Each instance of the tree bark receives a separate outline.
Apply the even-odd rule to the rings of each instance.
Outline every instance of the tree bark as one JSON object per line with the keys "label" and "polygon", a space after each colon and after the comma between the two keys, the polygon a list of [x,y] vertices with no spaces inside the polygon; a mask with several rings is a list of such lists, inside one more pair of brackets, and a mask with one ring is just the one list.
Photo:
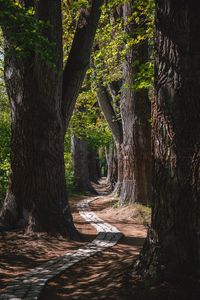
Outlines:
{"label": "tree bark", "polygon": [[[123,165],[123,181],[120,193],[120,201],[123,205],[124,202],[132,203],[137,202],[145,204],[150,203],[151,191],[151,127],[149,122],[150,118],[150,103],[148,97],[148,91],[144,89],[135,90],[134,85],[134,80],[139,70],[133,62],[138,61],[140,66],[148,61],[148,41],[143,41],[143,42],[133,46],[127,50],[124,63],[123,64],[123,84],[121,96],[120,108],[122,120],[123,132],[123,143],[122,147]],[[129,20],[133,12],[134,0],[129,3],[124,4],[123,9],[125,31],[128,36],[134,39],[136,35],[136,31],[138,26],[134,21]]]}
{"label": "tree bark", "polygon": [[[62,77],[62,35],[61,6],[60,1],[48,1],[40,0],[35,2],[38,19],[49,21],[51,26],[43,33],[55,46],[55,60],[56,70],[52,70],[33,50],[32,56],[22,59],[5,55],[5,79],[11,104],[12,120],[12,127],[11,166],[12,172],[10,185],[1,215],[1,219],[5,223],[13,225],[20,221],[22,223],[28,223],[31,230],[61,233],[64,236],[69,235],[74,237],[76,233],[67,201],[63,153],[64,145],[64,136],[82,83],[88,66],[93,42],[100,14],[100,7],[103,1],[91,1],[91,8],[81,11],[72,47]],[[26,0],[24,6],[34,5],[34,1]],[[7,55],[10,49],[9,41],[7,41]]]}
{"label": "tree bark", "polygon": [[200,43],[198,37],[200,33],[200,21],[199,17],[200,9],[198,3],[193,1],[164,0],[166,1],[156,1],[156,35],[155,92],[155,96],[152,107],[153,129],[153,154],[154,158],[153,187],[153,202],[152,223],[147,240],[141,254],[140,267],[143,273],[150,277],[170,280],[187,279],[191,276],[199,275],[200,261],[200,244],[199,240],[200,224],[200,215],[199,211],[200,203],[200,87],[199,83],[200,77]]}
{"label": "tree bark", "polygon": [[107,181],[111,188],[111,190],[113,190],[117,183],[118,174],[117,171],[117,160],[116,149],[113,139],[110,143],[108,153],[108,163],[107,161],[108,166]]}
{"label": "tree bark", "polygon": [[67,129],[75,106],[76,100],[80,91],[86,72],[89,67],[90,63],[90,59],[93,43],[101,12],[101,5],[103,4],[103,0],[90,0],[91,7],[81,10],[75,34],[72,45],[66,65],[64,69],[63,78],[62,106],[62,111],[64,123],[65,128]]}
{"label": "tree bark", "polygon": [[60,111],[62,96],[62,33],[61,10],[61,1],[47,1],[41,0],[36,3],[37,20],[49,21],[50,25],[43,34],[55,45],[54,51],[55,55],[55,71],[41,58],[39,54],[33,52],[30,56],[22,59],[10,55],[9,50],[11,46],[10,41],[6,39],[5,60],[5,80],[8,94],[10,99],[11,111],[12,134],[11,143],[11,179],[9,188],[1,214],[1,219],[5,224],[14,225],[19,222],[28,225],[28,230],[41,231],[53,234],[58,233],[65,237],[75,237],[76,233],[67,199],[67,194],[65,178],[64,159],[64,133],[61,110]]}
{"label": "tree bark", "polygon": [[113,107],[112,104],[112,98],[111,96],[105,87],[99,82],[97,85],[97,92],[98,102],[101,109],[112,133],[115,142],[117,153],[117,161],[118,163],[117,170],[118,178],[115,187],[114,191],[118,196],[120,193],[123,180],[123,161],[122,150],[123,136],[122,125],[120,121],[118,120]]}
{"label": "tree bark", "polygon": [[76,137],[74,134],[72,137],[72,159],[73,163],[74,181],[74,188],[76,192],[92,192],[93,194],[97,194],[90,181],[89,175],[88,152],[88,146],[86,141]]}

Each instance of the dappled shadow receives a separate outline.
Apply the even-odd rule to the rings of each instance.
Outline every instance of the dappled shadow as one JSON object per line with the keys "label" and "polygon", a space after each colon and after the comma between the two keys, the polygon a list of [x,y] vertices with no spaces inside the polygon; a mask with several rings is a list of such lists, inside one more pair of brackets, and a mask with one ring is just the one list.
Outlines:
{"label": "dappled shadow", "polygon": [[[116,246],[76,264],[55,279],[51,281],[42,294],[41,299],[130,299],[128,298],[123,298],[123,289],[125,276],[133,261],[137,255],[144,240],[145,232],[144,226],[139,225],[135,225],[130,221],[126,222],[122,217],[117,219],[113,218],[111,213],[104,218],[104,214],[99,216],[107,221],[106,222],[115,226],[125,235]],[[2,234],[0,240],[0,251],[2,254],[2,263],[3,269],[0,275],[2,278],[0,283],[2,288],[11,283],[16,276],[26,273],[32,268],[39,266],[44,262],[54,257],[63,255],[68,252],[72,252],[93,240],[96,236],[96,230],[89,224],[81,218],[76,209],[76,203],[87,197],[81,196],[77,196],[70,201],[76,226],[83,237],[82,242],[67,241],[61,238],[45,236],[29,236],[23,235],[23,232],[13,232]],[[110,204],[104,203],[100,213],[103,214],[111,204],[112,200],[110,197]],[[92,209],[96,210],[98,215],[99,200],[101,202],[100,198],[96,204],[98,207],[92,204]]]}
{"label": "dappled shadow", "polygon": [[11,232],[4,232],[0,234],[0,291],[5,288],[5,286],[13,282],[16,277],[28,273],[32,269],[39,266],[43,263],[51,259],[65,254],[69,252],[73,252],[75,251],[92,240],[96,233],[96,230],[83,220],[77,211],[75,207],[78,200],[71,202],[71,206],[74,210],[73,217],[74,215],[75,225],[81,234],[81,241],[69,241],[61,237],[55,237],[43,234],[37,235],[38,234],[31,235],[27,235],[24,231],[20,230],[16,230]]}
{"label": "dappled shadow", "polygon": [[128,298],[124,298],[123,293],[125,292],[123,289],[125,277],[131,266],[134,258],[137,256],[144,239],[140,237],[131,239],[131,245],[126,244],[130,242],[129,238],[125,237],[121,241],[121,243],[114,247],[106,250],[88,259],[77,264],[49,283],[43,292],[40,298],[41,300],[54,299],[81,299],[85,300],[92,299],[130,299]]}

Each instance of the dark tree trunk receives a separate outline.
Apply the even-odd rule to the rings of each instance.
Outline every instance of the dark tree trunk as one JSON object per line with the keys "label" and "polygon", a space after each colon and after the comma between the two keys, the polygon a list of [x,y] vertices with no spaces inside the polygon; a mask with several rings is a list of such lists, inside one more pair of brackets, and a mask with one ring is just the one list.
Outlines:
{"label": "dark tree trunk", "polygon": [[88,152],[88,146],[86,141],[76,137],[77,136],[73,135],[72,140],[72,159],[73,163],[74,181],[74,188],[76,192],[88,192],[88,191],[93,193],[96,194],[96,192],[92,185],[90,181],[89,175]]}
{"label": "dark tree trunk", "polygon": [[100,174],[99,167],[99,159],[98,157],[97,150],[95,149],[90,148],[92,147],[88,147],[88,155],[87,160],[88,158],[89,177],[90,181],[95,182],[93,183],[98,183],[98,180],[100,179],[99,172]]}
{"label": "dark tree trunk", "polygon": [[108,153],[108,163],[107,161],[108,166],[107,181],[111,188],[111,190],[113,190],[117,183],[118,174],[117,171],[117,158],[116,149],[115,145],[113,141],[111,141],[109,146]]}
{"label": "dark tree trunk", "polygon": [[11,107],[12,138],[11,139],[11,180],[9,188],[1,215],[1,218],[6,224],[13,225],[20,221],[27,224],[30,230],[62,234],[64,237],[69,236],[73,237],[76,233],[67,200],[64,163],[64,132],[61,112],[62,88],[62,33],[61,10],[61,1],[49,1],[39,0],[36,6],[37,18],[41,20],[49,21],[51,25],[45,34],[51,42],[55,43],[55,50],[54,48],[56,70],[54,70],[36,53],[31,56],[24,59],[20,59],[9,54],[10,45],[9,40],[6,41],[5,58],[5,80],[10,101]]}
{"label": "dark tree trunk", "polygon": [[[143,41],[141,44],[135,45],[128,49],[126,54],[125,61],[123,65],[123,85],[121,97],[120,108],[122,118],[123,134],[122,157],[123,155],[123,181],[120,193],[120,202],[122,203],[126,202],[131,203],[137,202],[146,204],[149,203],[151,192],[151,130],[149,121],[150,117],[150,103],[148,97],[148,91],[144,89],[135,90],[134,85],[134,76],[137,76],[139,69],[135,66],[134,62],[139,60],[139,66],[147,62],[148,58],[148,45],[147,41]],[[133,13],[133,9],[132,7],[135,1],[131,1],[130,3],[126,3],[123,8],[125,31],[130,37],[134,38],[136,35],[135,30],[136,32],[138,26],[134,21],[130,21],[130,17]]]}
{"label": "dark tree trunk", "polygon": [[[2,221],[10,226],[19,222],[29,224],[29,229],[37,231],[43,231],[51,233],[59,233],[65,236],[75,236],[76,234],[67,200],[63,154],[64,150],[64,136],[82,83],[88,66],[93,42],[100,14],[100,7],[103,0],[91,1],[91,8],[81,11],[80,17],[69,58],[62,77],[62,37],[61,6],[60,1],[50,1],[38,0],[36,4],[37,18],[49,21],[51,25],[45,33],[49,40],[56,45],[54,50],[56,70],[52,70],[34,51],[31,57],[22,60],[5,54],[5,79],[11,104],[12,124],[11,168],[12,172],[10,185],[1,214]],[[32,0],[24,1],[26,6],[35,4]],[[6,54],[10,47],[8,39],[6,45]]]}
{"label": "dark tree trunk", "polygon": [[80,15],[77,26],[71,49],[66,65],[64,69],[63,80],[62,109],[64,124],[65,128],[67,129],[75,106],[76,100],[80,91],[86,72],[90,65],[90,59],[93,43],[99,20],[101,12],[101,5],[103,4],[103,0],[89,0],[91,7],[85,9],[81,9]]}
{"label": "dark tree trunk", "polygon": [[200,241],[199,237],[200,227],[200,119],[200,43],[199,39],[200,33],[200,7],[196,1],[188,1],[166,0],[164,1],[156,1],[156,40],[155,89],[156,93],[152,108],[153,114],[153,156],[154,154],[152,228],[149,229],[149,235],[141,254],[141,266],[144,273],[152,277],[172,280],[199,274],[200,266]]}

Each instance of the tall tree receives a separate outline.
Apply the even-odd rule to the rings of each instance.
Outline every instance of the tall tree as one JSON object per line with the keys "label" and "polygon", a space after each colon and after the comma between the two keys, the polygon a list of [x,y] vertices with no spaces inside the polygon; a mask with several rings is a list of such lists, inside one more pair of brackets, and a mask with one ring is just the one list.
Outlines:
{"label": "tall tree", "polygon": [[[116,148],[117,154],[117,180],[115,188],[115,192],[119,193],[121,189],[121,187],[123,179],[123,159],[122,152],[123,134],[121,121],[117,119],[116,113],[113,107],[112,100],[112,98],[107,88],[100,82],[98,82],[96,86],[98,102],[101,109],[112,133]],[[111,186],[113,182],[110,182]],[[112,181],[112,178],[110,178],[111,180]]]}
{"label": "tall tree", "polygon": [[[77,30],[67,64],[63,73],[62,20],[61,1],[47,1],[42,0],[36,1],[27,0],[23,2],[26,8],[33,5],[35,6],[37,20],[49,23],[41,35],[54,45],[54,67],[52,68],[34,48],[26,57],[19,57],[15,55],[11,55],[12,41],[9,37],[8,31],[13,28],[4,27],[5,43],[5,79],[11,106],[12,122],[11,155],[11,179],[10,184],[1,214],[1,219],[5,224],[13,225],[20,222],[28,224],[29,230],[40,231],[51,233],[58,233],[64,236],[76,237],[76,233],[67,199],[64,163],[64,137],[66,130],[66,124],[72,113],[69,104],[75,102],[77,96],[87,68],[86,62],[91,49],[100,13],[100,6],[102,1],[91,1],[92,6],[88,8],[87,21],[82,23],[81,27],[77,26]],[[82,43],[79,42],[77,36],[82,32],[84,37],[81,41],[88,40],[88,47],[82,47]],[[70,63],[73,81],[72,83],[68,75]],[[66,92],[72,84],[73,95]],[[80,74],[76,71],[84,66],[84,71]],[[80,16],[81,21],[85,13],[85,9]],[[73,73],[73,64],[77,77]],[[76,60],[79,53],[80,59]],[[84,50],[86,53],[83,57]]]}
{"label": "tall tree", "polygon": [[[124,53],[123,62],[121,67],[122,71],[121,77],[122,81],[122,86],[120,92],[115,90],[113,83],[108,84],[109,90],[104,81],[108,81],[103,74],[102,78],[97,85],[97,92],[99,103],[111,130],[116,144],[118,161],[118,181],[115,189],[120,197],[120,203],[126,202],[131,203],[138,202],[146,204],[149,203],[151,196],[151,139],[150,112],[150,102],[148,96],[148,88],[143,84],[137,84],[140,82],[141,72],[145,73],[145,67],[148,61],[148,44],[146,32],[147,22],[149,18],[148,13],[143,13],[138,1],[129,1],[124,4],[122,9],[119,10],[120,16],[123,21],[123,28],[124,32],[123,37],[127,44],[123,44],[123,52],[122,46],[119,42],[118,51],[120,50]],[[118,98],[120,98],[120,120],[117,116],[114,106],[115,101],[112,100],[113,90],[115,97],[118,93]],[[146,6],[150,5],[151,0],[147,2]],[[122,26],[116,30],[122,30]],[[121,41],[121,35],[117,38]],[[120,73],[117,78],[119,82]],[[120,62],[117,67],[120,68]]]}
{"label": "tall tree", "polygon": [[[150,102],[148,96],[148,90],[144,88],[137,88],[135,84],[134,84],[137,79],[137,75],[140,70],[141,66],[148,62],[148,41],[144,38],[142,42],[138,42],[129,47],[125,55],[125,60],[123,63],[123,84],[120,105],[120,110],[122,119],[123,133],[123,143],[122,147],[123,163],[123,179],[120,191],[120,200],[123,204],[124,201],[131,203],[137,202],[146,204],[149,203],[151,192],[151,126],[149,122],[150,116]],[[135,1],[130,1],[129,3],[125,3],[123,7],[124,30],[128,38],[133,40],[137,40],[138,30],[141,26],[146,27],[146,16],[140,16],[140,20],[139,24],[134,20],[133,13],[138,10]]]}
{"label": "tall tree", "polygon": [[155,41],[156,51],[155,74],[155,96],[152,107],[153,129],[153,152],[154,160],[153,183],[153,200],[152,223],[149,234],[141,254],[141,261],[144,274],[154,277],[171,280],[198,274],[200,265],[199,239],[200,225],[199,221],[200,215],[199,211],[200,199],[200,87],[199,83],[200,77],[200,42],[198,38],[200,33],[199,5],[196,1],[156,0],[156,37]]}

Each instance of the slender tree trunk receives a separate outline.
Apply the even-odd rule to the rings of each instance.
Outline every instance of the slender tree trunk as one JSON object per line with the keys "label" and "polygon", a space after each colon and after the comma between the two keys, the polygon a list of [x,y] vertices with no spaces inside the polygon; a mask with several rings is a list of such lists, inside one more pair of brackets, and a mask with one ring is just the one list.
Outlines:
{"label": "slender tree trunk", "polygon": [[156,1],[156,41],[155,88],[156,92],[152,108],[153,126],[153,145],[154,165],[152,226],[149,230],[149,234],[141,254],[140,267],[145,275],[171,280],[198,275],[200,268],[200,242],[199,238],[200,226],[200,118],[200,43],[198,38],[200,34],[200,21],[199,17],[200,9],[198,3],[193,1],[164,0],[166,1]]}
{"label": "slender tree trunk", "polygon": [[108,156],[108,163],[107,161],[108,166],[107,181],[111,188],[113,190],[116,185],[118,176],[117,171],[117,164],[116,149],[113,139],[110,143],[109,147]]}
{"label": "slender tree trunk", "polygon": [[101,7],[103,3],[103,0],[89,0],[90,7],[85,9],[81,9],[80,15],[77,26],[71,49],[66,65],[64,69],[63,78],[62,108],[63,117],[64,123],[65,128],[67,129],[75,106],[76,100],[80,91],[86,72],[90,65],[90,58],[94,39],[100,17],[101,13]]}
{"label": "slender tree trunk", "polygon": [[12,127],[11,150],[11,180],[9,188],[1,214],[1,218],[6,224],[13,225],[19,222],[28,224],[29,230],[40,231],[51,233],[58,233],[65,237],[68,236],[74,237],[76,232],[67,200],[64,163],[64,132],[61,112],[62,88],[62,33],[61,10],[61,1],[49,1],[39,0],[36,5],[37,17],[40,20],[49,21],[51,25],[45,34],[51,42],[55,43],[55,71],[48,64],[41,59],[40,55],[36,53],[31,56],[24,59],[20,59],[10,55],[9,50],[11,46],[9,40],[6,41],[5,58],[5,79],[11,106],[11,122]]}
{"label": "slender tree trunk", "polygon": [[76,192],[87,192],[89,191],[95,194],[96,194],[96,192],[92,185],[90,181],[89,175],[88,152],[88,146],[86,141],[76,137],[74,134],[72,137],[72,159],[73,163],[74,179],[74,188]]}
{"label": "slender tree trunk", "polygon": [[112,98],[111,96],[105,87],[99,82],[97,85],[97,91],[98,101],[100,108],[101,108],[105,118],[113,135],[113,138],[115,142],[117,154],[117,163],[118,161],[117,172],[118,176],[117,183],[115,187],[114,191],[118,196],[120,193],[123,180],[123,163],[122,148],[123,134],[122,129],[122,125],[120,121],[118,121],[113,107],[112,104]]}
{"label": "slender tree trunk", "polygon": [[[123,134],[123,144],[121,148],[123,159],[123,181],[120,193],[120,202],[122,203],[126,202],[131,203],[137,202],[146,204],[149,203],[151,192],[151,130],[149,121],[150,117],[150,103],[148,97],[148,91],[144,89],[135,90],[134,85],[134,79],[139,70],[133,62],[138,61],[140,66],[148,61],[148,45],[147,41],[143,41],[141,44],[135,45],[128,49],[126,54],[125,61],[123,65],[123,85],[121,97],[120,108],[122,118]],[[129,20],[133,11],[132,7],[135,1],[132,1],[124,5],[123,9],[125,29],[126,34],[133,38],[136,37],[134,31],[136,31],[138,25],[133,21]]]}

